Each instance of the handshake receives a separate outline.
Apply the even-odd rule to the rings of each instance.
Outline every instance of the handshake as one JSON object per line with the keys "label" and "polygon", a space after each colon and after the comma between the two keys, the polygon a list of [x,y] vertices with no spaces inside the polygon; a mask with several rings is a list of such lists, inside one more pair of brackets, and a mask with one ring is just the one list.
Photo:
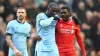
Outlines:
{"label": "handshake", "polygon": [[60,21],[60,17],[58,15],[54,15],[54,20],[57,20],[59,22]]}

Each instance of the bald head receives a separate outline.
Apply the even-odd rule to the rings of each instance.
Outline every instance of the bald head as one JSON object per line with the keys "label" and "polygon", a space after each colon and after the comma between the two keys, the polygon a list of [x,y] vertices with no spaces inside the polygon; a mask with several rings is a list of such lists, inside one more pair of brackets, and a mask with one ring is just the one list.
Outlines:
{"label": "bald head", "polygon": [[50,16],[56,15],[58,11],[58,7],[56,3],[52,2],[50,3],[49,3],[47,11],[47,14]]}
{"label": "bald head", "polygon": [[56,3],[53,2],[49,3],[48,8],[49,9],[50,8],[54,8],[58,9],[58,5]]}

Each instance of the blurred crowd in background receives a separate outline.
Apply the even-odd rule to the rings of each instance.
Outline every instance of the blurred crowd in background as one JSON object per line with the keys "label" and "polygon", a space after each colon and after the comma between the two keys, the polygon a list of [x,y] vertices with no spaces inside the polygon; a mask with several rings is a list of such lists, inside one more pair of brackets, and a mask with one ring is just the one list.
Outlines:
{"label": "blurred crowd in background", "polygon": [[[48,4],[51,2],[56,2],[58,4],[59,8],[60,8],[65,5],[68,5],[71,9],[71,14],[72,16],[76,16],[79,20],[80,18],[80,22],[81,32],[82,38],[84,42],[87,53],[87,56],[100,56],[100,0],[0,0],[0,56],[7,56],[8,48],[8,47],[5,40],[6,36],[5,37],[6,33],[6,27],[8,22],[12,20],[17,18],[16,16],[16,12],[18,8],[18,7],[22,7],[26,8],[27,14],[26,20],[32,25],[31,38],[30,43],[30,47],[29,56],[34,56],[34,52],[35,44],[36,40],[35,42],[33,38],[36,36],[35,22],[36,24],[36,15],[39,13],[46,12]],[[77,56],[81,56],[81,52],[79,51],[81,51],[79,47],[75,41],[75,43]]]}

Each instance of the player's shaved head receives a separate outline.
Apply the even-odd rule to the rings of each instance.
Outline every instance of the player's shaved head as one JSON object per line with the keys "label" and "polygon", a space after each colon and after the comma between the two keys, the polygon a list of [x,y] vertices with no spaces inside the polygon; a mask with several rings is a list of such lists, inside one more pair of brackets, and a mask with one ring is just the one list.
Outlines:
{"label": "player's shaved head", "polygon": [[67,9],[69,13],[70,11],[70,7],[66,5],[65,4],[62,8],[61,6],[61,9]]}
{"label": "player's shaved head", "polygon": [[56,3],[52,2],[48,5],[48,9],[51,8],[57,8],[58,10],[58,5]]}
{"label": "player's shaved head", "polygon": [[53,16],[57,14],[58,10],[59,9],[57,4],[53,2],[51,2],[50,4],[49,2],[48,8],[46,13],[50,16]]}
{"label": "player's shaved head", "polygon": [[66,6],[61,7],[60,14],[61,12],[61,16],[64,21],[68,21],[70,16],[70,7],[65,5]]}

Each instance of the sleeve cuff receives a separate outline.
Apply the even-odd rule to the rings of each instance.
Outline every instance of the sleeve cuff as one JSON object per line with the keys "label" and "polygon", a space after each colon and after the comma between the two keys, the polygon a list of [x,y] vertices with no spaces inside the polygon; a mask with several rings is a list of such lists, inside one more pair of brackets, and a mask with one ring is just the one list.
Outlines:
{"label": "sleeve cuff", "polygon": [[12,34],[10,33],[6,33],[6,35],[12,36]]}

